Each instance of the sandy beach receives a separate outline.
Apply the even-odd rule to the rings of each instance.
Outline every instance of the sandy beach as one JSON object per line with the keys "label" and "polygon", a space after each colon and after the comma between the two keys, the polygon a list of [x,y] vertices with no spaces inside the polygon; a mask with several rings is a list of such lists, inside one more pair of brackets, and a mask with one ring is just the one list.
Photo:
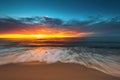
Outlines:
{"label": "sandy beach", "polygon": [[23,63],[9,64],[0,66],[0,80],[120,80],[120,78],[114,77],[110,75],[104,73],[93,69],[84,67],[84,66],[78,64],[60,63],[47,64],[36,62],[29,62],[27,63]]}

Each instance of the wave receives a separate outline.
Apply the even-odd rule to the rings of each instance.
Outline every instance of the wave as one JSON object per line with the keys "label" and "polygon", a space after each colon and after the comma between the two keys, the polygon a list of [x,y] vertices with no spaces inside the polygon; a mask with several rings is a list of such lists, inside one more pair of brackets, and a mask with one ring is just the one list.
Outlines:
{"label": "wave", "polygon": [[91,48],[75,47],[41,47],[37,48],[33,47],[27,48],[29,47],[21,47],[17,48],[12,48],[6,49],[8,48],[0,49],[0,65],[8,64],[11,63],[28,62],[34,61],[45,62],[48,64],[55,63],[55,62],[70,63],[80,64],[85,66],[89,68],[93,68],[108,74],[115,76],[120,77],[120,57],[118,53],[119,53],[119,50],[115,49],[107,49]]}

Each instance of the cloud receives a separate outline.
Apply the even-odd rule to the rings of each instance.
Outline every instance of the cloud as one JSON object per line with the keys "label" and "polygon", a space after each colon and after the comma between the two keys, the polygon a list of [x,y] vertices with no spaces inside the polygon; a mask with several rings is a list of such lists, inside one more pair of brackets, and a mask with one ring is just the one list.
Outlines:
{"label": "cloud", "polygon": [[44,16],[41,17],[37,16],[35,17],[30,17],[18,18],[14,18],[10,17],[0,18],[0,34],[8,32],[6,33],[8,33],[12,30],[17,30],[21,29],[34,28],[36,25],[40,27],[42,26],[43,27],[47,26],[48,28],[48,26],[52,28],[52,27],[54,28],[69,29],[75,30],[79,32],[91,32],[95,33],[92,35],[102,35],[102,36],[106,35],[110,36],[111,35],[120,36],[120,17],[115,17],[108,19],[103,19],[100,17],[88,17],[88,19],[84,20],[71,20],[65,21],[61,19],[57,18],[52,18]]}

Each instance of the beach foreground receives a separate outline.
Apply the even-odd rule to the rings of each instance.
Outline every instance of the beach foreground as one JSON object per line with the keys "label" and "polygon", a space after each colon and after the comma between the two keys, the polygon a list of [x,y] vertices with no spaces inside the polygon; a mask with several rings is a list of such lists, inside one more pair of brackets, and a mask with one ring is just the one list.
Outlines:
{"label": "beach foreground", "polygon": [[90,68],[87,68],[79,64],[62,63],[58,63],[48,64],[37,62],[28,62],[24,63],[19,63],[13,64],[1,65],[0,68],[0,80],[120,80],[120,78],[114,77],[110,75],[104,73]]}

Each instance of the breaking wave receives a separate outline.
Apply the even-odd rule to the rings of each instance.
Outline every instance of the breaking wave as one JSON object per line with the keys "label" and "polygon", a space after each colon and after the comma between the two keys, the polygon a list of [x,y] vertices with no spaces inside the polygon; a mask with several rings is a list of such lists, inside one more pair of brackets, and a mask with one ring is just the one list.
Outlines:
{"label": "breaking wave", "polygon": [[91,48],[75,47],[42,47],[36,48],[32,47],[30,48],[26,47],[22,47],[20,48],[14,48],[4,49],[0,49],[0,65],[8,64],[11,63],[28,62],[34,61],[45,62],[49,64],[52,63],[58,62],[67,63],[71,63],[80,64],[85,66],[89,68],[93,68],[103,72],[111,75],[120,77],[120,57],[118,53],[120,53],[120,50],[114,49],[107,49]]}

